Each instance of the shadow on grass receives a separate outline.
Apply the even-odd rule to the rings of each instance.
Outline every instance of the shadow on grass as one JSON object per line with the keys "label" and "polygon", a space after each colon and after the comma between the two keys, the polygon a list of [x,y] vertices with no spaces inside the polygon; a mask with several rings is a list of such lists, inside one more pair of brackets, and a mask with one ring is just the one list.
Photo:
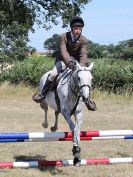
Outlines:
{"label": "shadow on grass", "polygon": [[[35,156],[27,156],[21,155],[23,156],[14,156],[15,162],[21,162],[36,161],[44,161],[48,162],[50,161],[46,160],[46,156],[37,155]],[[38,165],[40,166],[34,168],[37,168],[41,171],[46,172],[48,171],[51,175],[55,175],[60,174],[63,172],[63,174],[64,176],[64,171],[62,171],[62,169],[61,168],[56,166],[56,164],[52,166],[44,166]],[[33,168],[35,167],[31,167]]]}

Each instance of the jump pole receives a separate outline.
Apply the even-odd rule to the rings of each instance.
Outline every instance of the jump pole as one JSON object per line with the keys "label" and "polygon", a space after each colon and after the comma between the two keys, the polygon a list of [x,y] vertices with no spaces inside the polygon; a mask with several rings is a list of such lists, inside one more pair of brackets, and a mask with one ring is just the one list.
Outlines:
{"label": "jump pole", "polygon": [[[40,160],[36,160],[38,161],[33,161],[17,162],[0,162],[0,168],[35,168],[40,167],[57,166],[68,166],[73,165],[73,160],[62,160],[52,161]],[[124,158],[107,158],[91,159],[82,159],[81,161],[81,165],[91,165],[104,164],[108,164],[125,163],[133,163],[133,157],[128,157]]]}
{"label": "jump pole", "polygon": [[[29,133],[25,132],[21,133],[13,132],[15,133],[0,133],[0,140],[3,139],[52,139],[50,138],[55,139],[73,138],[72,137],[72,132],[48,132],[50,133],[46,132],[47,133],[43,132],[35,132]],[[99,130],[101,131],[96,130],[93,130],[89,131],[81,131],[80,133],[80,137],[98,137],[115,136],[132,136],[133,134],[133,130],[105,130],[103,131]]]}
{"label": "jump pole", "polygon": [[[43,142],[58,141],[72,141],[72,138],[52,138],[48,139],[44,138],[38,138],[34,139],[0,139],[0,143],[12,143],[27,142]],[[83,141],[99,140],[106,140],[121,139],[127,140],[131,139],[129,140],[133,139],[133,136],[107,136],[103,137],[81,137],[80,140]]]}

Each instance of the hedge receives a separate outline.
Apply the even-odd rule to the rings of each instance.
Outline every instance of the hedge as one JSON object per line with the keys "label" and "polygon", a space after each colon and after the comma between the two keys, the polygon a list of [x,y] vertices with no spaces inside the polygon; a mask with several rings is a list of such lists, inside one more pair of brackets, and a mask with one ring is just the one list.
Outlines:
{"label": "hedge", "polygon": [[[118,60],[114,59],[102,58],[104,59],[95,59],[94,62],[94,67],[92,73],[94,79],[93,80],[93,87],[96,88],[103,90],[111,91],[115,92],[120,91],[126,91],[133,92],[133,62],[131,61]],[[1,83],[5,81],[6,80],[11,82],[12,83],[18,84],[21,82],[32,85],[33,86],[38,86],[39,81],[42,75],[53,67],[54,63],[55,62],[53,58],[47,57],[37,57],[33,56],[35,57],[30,57],[21,62],[15,63],[13,67],[11,69],[1,73],[0,77],[0,81]]]}

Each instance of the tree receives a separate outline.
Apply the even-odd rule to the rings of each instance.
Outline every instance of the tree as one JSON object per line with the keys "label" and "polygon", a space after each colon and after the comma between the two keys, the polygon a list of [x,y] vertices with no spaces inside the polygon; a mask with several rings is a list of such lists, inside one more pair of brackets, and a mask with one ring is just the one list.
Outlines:
{"label": "tree", "polygon": [[57,0],[46,0],[48,1],[40,0],[23,0],[23,3],[30,9],[32,13],[35,17],[36,23],[37,21],[40,25],[41,23],[45,29],[49,29],[53,23],[54,24],[56,25],[59,23],[59,19],[61,18],[63,22],[63,27],[66,27],[71,17],[75,15],[80,15],[84,6],[84,5],[88,4],[91,0]]}
{"label": "tree", "polygon": [[45,0],[47,1],[41,0],[0,0],[0,27],[1,25],[0,32],[0,51],[1,61],[6,58],[8,59],[9,58],[13,57],[13,61],[16,58],[20,59],[24,59],[26,51],[28,50],[27,42],[28,40],[28,34],[29,30],[35,31],[33,29],[34,22],[35,23],[39,24],[37,25],[41,25],[46,29],[50,29],[54,23],[56,26],[59,22],[60,18],[61,18],[63,23],[63,27],[67,27],[65,26],[68,25],[68,22],[73,15],[80,15],[84,6],[85,5],[91,1],[89,0],[56,0]]}
{"label": "tree", "polygon": [[101,58],[105,57],[119,59],[125,59],[125,60],[129,59],[133,59],[133,39],[128,39],[130,40],[119,41],[117,45],[112,44],[106,45],[101,45],[97,43],[93,43],[92,41],[89,41],[88,50],[88,57],[91,58]]}
{"label": "tree", "polygon": [[38,50],[34,47],[31,47],[29,51],[31,54],[32,54]]}
{"label": "tree", "polygon": [[58,50],[59,50],[59,45],[60,41],[59,36],[58,34],[54,34],[51,38],[47,39],[44,43],[44,48],[50,51],[54,52]]}
{"label": "tree", "polygon": [[123,57],[125,60],[130,59],[132,59],[133,61],[133,47],[128,47],[128,48],[123,50]]}
{"label": "tree", "polygon": [[111,54],[113,54],[115,52],[115,48],[114,44],[109,44],[107,48],[108,52]]}
{"label": "tree", "polygon": [[133,39],[129,39],[131,40],[127,40],[121,41],[119,42],[118,45],[115,46],[115,58],[121,58],[126,60],[127,59],[133,59],[133,51],[132,53],[133,47]]}
{"label": "tree", "polygon": [[93,43],[92,41],[89,41],[88,48],[88,57],[90,58],[94,58],[94,59],[98,58],[102,58],[105,57],[106,53],[106,45],[101,45],[97,43]]}
{"label": "tree", "polygon": [[18,59],[20,60],[24,59],[28,50],[27,42],[28,40],[28,33],[29,29],[31,29],[34,23],[34,18],[31,14],[29,8],[19,0],[16,1],[0,0],[0,27],[1,25],[0,32],[0,62],[5,62],[3,61],[10,62],[11,62]]}
{"label": "tree", "polygon": [[63,22],[63,26],[66,26],[68,23],[71,17],[75,15],[80,15],[82,12],[83,7],[84,9],[84,5],[88,4],[91,0],[57,0],[45,0],[47,1],[41,0],[0,0],[0,5],[1,3],[0,10],[1,23],[2,22],[6,20],[6,24],[15,20],[15,22],[17,18],[18,22],[23,21],[27,21],[29,25],[36,21],[37,22],[43,25],[43,27],[47,29],[47,28],[51,27],[51,25],[52,23],[56,25],[59,23],[59,18],[61,18]]}
{"label": "tree", "polygon": [[133,47],[133,39],[129,39],[127,42],[128,43],[128,47]]}

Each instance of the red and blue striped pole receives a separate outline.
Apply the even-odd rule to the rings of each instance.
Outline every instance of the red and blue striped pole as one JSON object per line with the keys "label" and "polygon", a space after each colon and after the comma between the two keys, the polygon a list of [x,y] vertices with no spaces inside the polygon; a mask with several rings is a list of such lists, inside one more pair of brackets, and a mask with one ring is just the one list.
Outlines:
{"label": "red and blue striped pole", "polygon": [[[22,140],[27,139],[59,139],[72,138],[72,132],[48,132],[50,133],[46,132],[47,133],[43,132],[35,132],[29,133],[23,132],[25,133],[20,133],[14,132],[16,133],[0,133],[0,140],[5,139],[24,139]],[[132,136],[133,134],[133,130],[105,130],[103,131],[93,130],[91,131],[81,131],[80,133],[80,137],[98,137],[115,136]]]}
{"label": "red and blue striped pole", "polygon": [[[0,139],[0,143],[12,143],[27,142],[41,142],[56,141],[72,141],[72,138],[48,138],[50,139],[43,138],[45,139],[41,138],[35,138],[37,139],[32,138],[34,139]],[[128,140],[131,139],[129,140],[133,139],[133,136],[107,136],[103,137],[81,137],[80,140],[83,141],[99,140],[105,140],[120,139]]]}

